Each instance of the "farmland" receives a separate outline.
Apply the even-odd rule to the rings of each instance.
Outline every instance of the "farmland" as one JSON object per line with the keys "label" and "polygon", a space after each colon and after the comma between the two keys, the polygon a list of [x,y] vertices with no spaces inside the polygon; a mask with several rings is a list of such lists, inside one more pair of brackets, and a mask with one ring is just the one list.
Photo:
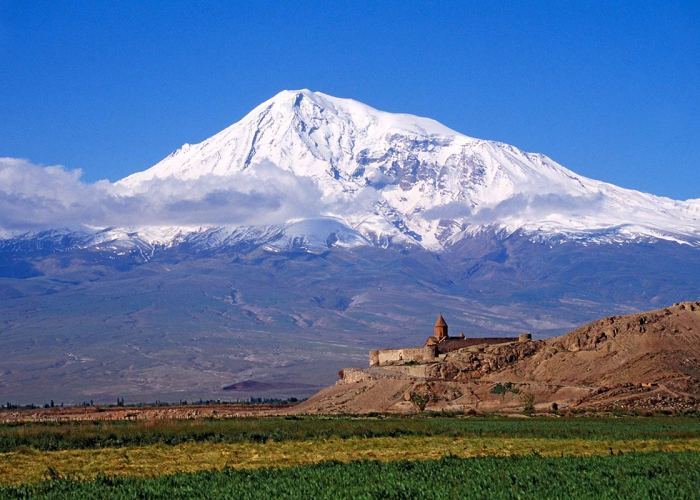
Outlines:
{"label": "farmland", "polygon": [[[172,494],[182,497],[206,487],[211,496],[265,497],[273,494],[292,497],[385,496],[390,489],[400,497],[445,496],[490,490],[490,495],[506,497],[517,492],[541,496],[592,495],[605,496],[616,490],[646,496],[665,489],[683,495],[700,487],[700,421],[695,417],[545,417],[523,418],[433,416],[379,417],[292,417],[114,422],[27,423],[0,426],[0,496],[101,496],[100,492],[126,497]],[[429,478],[437,483],[425,489]],[[551,483],[556,477],[557,489]]]}
{"label": "farmland", "polygon": [[327,439],[335,437],[343,439],[358,438],[416,436],[549,438],[595,440],[650,439],[677,439],[700,438],[700,419],[693,417],[628,417],[608,418],[592,417],[558,418],[540,417],[534,418],[478,417],[463,418],[439,416],[316,417],[282,417],[182,420],[108,421],[52,423],[31,423],[0,425],[0,452],[7,452],[23,447],[46,451],[164,444],[169,445],[197,442],[224,443]]}
{"label": "farmland", "polygon": [[486,457],[467,459],[449,457],[438,460],[389,462],[361,461],[350,463],[326,462],[308,466],[248,471],[227,470],[145,478],[111,478],[102,476],[93,481],[83,482],[60,479],[22,487],[0,490],[0,495],[40,498],[72,497],[89,498],[128,498],[149,497],[190,498],[194,495],[200,498],[444,498],[467,497],[509,498],[520,497],[550,498],[640,498],[674,496],[680,498],[693,498],[700,485],[700,455],[696,453],[652,453],[617,456],[546,458],[536,456],[512,457]]}

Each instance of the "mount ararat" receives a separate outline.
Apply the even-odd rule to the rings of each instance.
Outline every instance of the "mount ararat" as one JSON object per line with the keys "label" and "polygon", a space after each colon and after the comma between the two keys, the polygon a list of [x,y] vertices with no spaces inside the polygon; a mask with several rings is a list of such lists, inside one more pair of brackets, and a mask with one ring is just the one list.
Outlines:
{"label": "mount ararat", "polygon": [[[239,122],[197,145],[187,144],[151,168],[119,181],[131,194],[145,191],[153,180],[173,179],[192,182],[207,176],[255,175],[258,165],[273,165],[296,178],[309,179],[316,189],[324,216],[332,217],[356,235],[355,242],[416,244],[430,250],[442,250],[486,226],[512,232],[520,228],[535,233],[566,235],[573,238],[599,238],[601,233],[620,240],[647,237],[696,243],[700,240],[700,201],[679,202],[621,188],[580,176],[541,154],[526,153],[510,145],[466,137],[430,119],[378,111],[358,102],[303,90],[282,92],[254,109]],[[307,224],[303,231],[316,232]],[[336,231],[333,223],[327,228]]]}
{"label": "mount ararat", "polygon": [[300,89],[282,92],[253,109],[243,119],[197,145],[186,144],[154,166],[113,183],[81,184],[56,167],[44,169],[51,180],[59,177],[73,187],[44,188],[34,199],[24,178],[28,170],[11,158],[0,164],[0,233],[0,349],[0,397],[13,401],[137,400],[248,397],[252,394],[225,392],[224,387],[259,387],[262,396],[303,396],[332,381],[338,368],[365,361],[366,349],[416,343],[425,337],[435,313],[441,310],[454,329],[477,334],[509,335],[526,329],[541,337],[558,333],[605,314],[621,314],[700,297],[700,200],[679,201],[626,189],[581,176],[541,154],[527,153],[507,144],[464,136],[430,119],[382,112],[355,101]]}

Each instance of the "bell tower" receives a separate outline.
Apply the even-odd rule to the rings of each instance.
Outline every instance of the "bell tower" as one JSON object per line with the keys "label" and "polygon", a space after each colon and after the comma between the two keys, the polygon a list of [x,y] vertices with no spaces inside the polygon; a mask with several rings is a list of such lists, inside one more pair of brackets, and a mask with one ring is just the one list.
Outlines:
{"label": "bell tower", "polygon": [[441,314],[440,314],[437,319],[434,326],[434,331],[433,336],[439,341],[445,338],[448,338],[448,326],[445,320]]}

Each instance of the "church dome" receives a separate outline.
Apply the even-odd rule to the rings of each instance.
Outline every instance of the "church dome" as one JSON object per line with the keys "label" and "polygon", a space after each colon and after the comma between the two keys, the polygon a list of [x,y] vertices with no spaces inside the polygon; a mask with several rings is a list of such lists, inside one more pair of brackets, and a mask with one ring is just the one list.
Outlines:
{"label": "church dome", "polygon": [[440,341],[445,338],[449,338],[448,330],[448,326],[445,320],[441,314],[437,318],[433,330],[433,334],[439,342]]}

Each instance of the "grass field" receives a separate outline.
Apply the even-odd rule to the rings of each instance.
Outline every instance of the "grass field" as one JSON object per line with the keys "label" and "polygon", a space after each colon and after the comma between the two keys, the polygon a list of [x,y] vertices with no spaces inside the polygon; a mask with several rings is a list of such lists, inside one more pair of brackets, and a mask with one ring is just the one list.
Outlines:
{"label": "grass field", "polygon": [[521,419],[501,417],[476,417],[462,418],[438,416],[428,417],[391,417],[370,418],[332,417],[286,417],[242,418],[222,420],[163,420],[116,422],[109,421],[0,425],[0,452],[6,452],[25,447],[49,451],[82,448],[97,448],[165,444],[172,445],[193,442],[227,443],[322,439],[326,438],[425,436],[496,437],[532,437],[597,440],[624,439],[678,439],[700,437],[700,418],[685,417],[551,418],[546,417]]}
{"label": "grass field", "polygon": [[[614,489],[624,483],[631,493],[649,493],[678,484],[671,492],[681,494],[693,485],[700,491],[696,470],[700,460],[700,419],[691,417],[559,418],[419,417],[339,417],[285,417],[220,420],[25,424],[0,426],[0,496],[99,496],[100,488],[125,497],[164,496],[170,487],[183,497],[210,481],[222,496],[253,497],[266,489],[250,489],[260,481],[268,481],[271,467],[279,478],[279,492],[294,497],[307,496],[304,488],[322,488],[307,493],[329,491],[322,474],[330,473],[341,483],[376,474],[400,493],[397,498],[420,496],[421,482],[404,477],[407,470],[428,478],[440,476],[437,468],[448,463],[467,475],[477,471],[498,476],[480,486],[468,479],[436,491],[435,496],[449,496],[459,488],[492,487],[501,497],[525,487],[533,494],[554,495],[547,484],[538,484],[534,473],[539,468],[560,470],[563,491],[573,491],[575,471],[581,471],[581,481],[601,481]],[[383,496],[380,489],[356,490],[359,497]],[[294,483],[299,476],[309,475],[309,485]],[[677,476],[690,466],[695,469],[681,481]],[[507,489],[499,473],[511,478]],[[602,464],[613,467],[606,472]]]}
{"label": "grass field", "polygon": [[546,458],[536,456],[516,457],[488,457],[465,459],[450,457],[435,461],[400,461],[396,462],[360,461],[347,464],[330,462],[307,466],[249,471],[231,470],[172,475],[146,479],[104,477],[88,482],[57,480],[16,488],[0,489],[0,496],[16,498],[204,498],[354,498],[604,498],[696,498],[700,487],[700,453],[649,453],[618,456]]}
{"label": "grass field", "polygon": [[346,462],[361,459],[375,459],[383,461],[436,459],[446,456],[466,457],[487,456],[512,456],[533,454],[558,457],[570,456],[608,455],[612,453],[700,451],[700,438],[677,440],[632,439],[628,440],[600,440],[494,437],[471,438],[439,436],[404,436],[394,438],[388,437],[311,440],[258,443],[193,443],[174,445],[155,445],[115,448],[66,450],[51,452],[21,450],[0,455],[0,483],[17,484],[37,482],[50,477],[66,477],[84,480],[103,475],[147,476],[228,468],[243,469],[305,465],[331,460]]}

